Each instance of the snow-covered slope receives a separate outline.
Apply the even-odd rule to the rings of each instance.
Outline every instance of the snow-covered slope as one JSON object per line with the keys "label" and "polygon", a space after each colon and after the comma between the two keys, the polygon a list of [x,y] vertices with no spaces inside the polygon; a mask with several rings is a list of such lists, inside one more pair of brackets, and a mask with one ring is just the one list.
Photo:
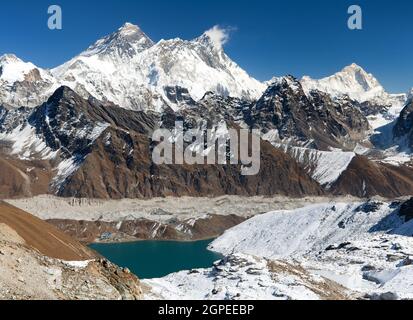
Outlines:
{"label": "snow-covered slope", "polygon": [[45,101],[48,97],[57,87],[56,81],[49,71],[41,69],[32,63],[23,61],[12,54],[7,54],[0,57],[0,105],[3,105],[7,107],[18,107],[23,106],[34,107]]}
{"label": "snow-covered slope", "polygon": [[184,271],[159,279],[143,280],[144,283],[152,289],[146,294],[145,299],[176,299],[219,300],[302,300],[337,299],[346,299],[347,290],[333,282],[314,274],[310,274],[298,266],[284,262],[264,259],[238,253],[227,257],[220,261],[216,262],[212,269],[207,269]]}
{"label": "snow-covered slope", "polygon": [[390,291],[402,298],[413,298],[413,267],[410,262],[413,255],[413,225],[398,214],[398,205],[378,202],[348,204],[336,203],[314,205],[291,211],[277,211],[257,216],[230,230],[211,244],[210,249],[228,255],[237,252],[272,259],[280,259],[297,261],[307,269],[338,282],[350,289],[374,297],[375,293],[382,294]]}
{"label": "snow-covered slope", "polygon": [[52,159],[56,156],[56,152],[47,146],[44,140],[36,134],[35,128],[27,124],[22,124],[10,131],[6,131],[2,132],[0,129],[0,140],[5,144],[10,144],[10,149],[9,154],[17,157],[22,160],[39,159],[43,160]]}
{"label": "snow-covered slope", "polygon": [[37,68],[36,66],[31,63],[24,62],[18,58],[14,55],[7,54],[0,57],[0,63],[1,67],[0,78],[3,81],[7,83],[12,84],[17,81],[24,81],[25,77],[31,71]]}
{"label": "snow-covered slope", "polygon": [[413,299],[413,222],[404,215],[409,212],[412,200],[403,204],[374,201],[355,203],[328,203],[313,205],[294,210],[272,212],[257,216],[229,230],[210,245],[210,249],[224,254],[225,258],[217,263],[210,269],[185,271],[170,275],[164,278],[143,281],[152,288],[146,298],[185,299],[374,299]]}
{"label": "snow-covered slope", "polygon": [[64,84],[84,95],[90,94],[99,99],[113,102],[125,108],[141,110],[149,108],[160,110],[167,104],[177,108],[168,98],[166,90],[171,87],[180,87],[188,89],[191,96],[196,100],[200,99],[209,91],[231,96],[247,98],[258,98],[265,89],[265,85],[252,78],[229,58],[224,52],[222,47],[208,31],[195,40],[189,41],[178,39],[162,40],[154,44],[137,26],[127,23],[116,32],[98,41],[84,52],[63,65],[52,70],[53,74]]}
{"label": "snow-covered slope", "polygon": [[331,76],[318,80],[313,79],[307,76],[304,76],[301,81],[304,88],[308,91],[316,89],[330,94],[334,96],[347,95],[352,99],[360,102],[373,101],[385,103],[384,105],[393,104],[397,101],[400,103],[398,99],[402,99],[403,97],[399,95],[392,95],[388,94],[380,83],[373,75],[368,73],[361,67],[354,63]]}
{"label": "snow-covered slope", "polygon": [[356,154],[352,152],[334,151],[320,151],[315,149],[311,149],[298,147],[293,147],[286,145],[279,145],[283,150],[295,159],[298,163],[302,165],[311,176],[323,186],[328,189],[340,176],[348,167]]}
{"label": "snow-covered slope", "polygon": [[[291,211],[276,211],[255,217],[228,231],[211,245],[212,249],[225,254],[229,254],[235,251],[270,258],[286,258],[292,256],[302,255],[310,251],[316,252],[325,249],[329,244],[340,243],[353,234],[361,234],[366,232],[390,212],[388,206],[383,206],[380,211],[367,214],[356,210],[361,204],[354,204],[336,203],[334,204],[318,204]],[[349,226],[345,225],[345,229],[338,226],[342,222],[350,221]]]}

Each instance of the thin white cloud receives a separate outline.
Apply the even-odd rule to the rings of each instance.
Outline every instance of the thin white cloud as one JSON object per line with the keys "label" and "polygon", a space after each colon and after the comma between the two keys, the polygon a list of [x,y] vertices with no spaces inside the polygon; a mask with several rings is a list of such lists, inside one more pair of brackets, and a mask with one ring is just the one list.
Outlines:
{"label": "thin white cloud", "polygon": [[214,45],[217,49],[220,49],[229,41],[230,37],[230,33],[235,29],[231,27],[227,28],[223,28],[217,25],[216,25],[204,33],[211,39],[211,40]]}

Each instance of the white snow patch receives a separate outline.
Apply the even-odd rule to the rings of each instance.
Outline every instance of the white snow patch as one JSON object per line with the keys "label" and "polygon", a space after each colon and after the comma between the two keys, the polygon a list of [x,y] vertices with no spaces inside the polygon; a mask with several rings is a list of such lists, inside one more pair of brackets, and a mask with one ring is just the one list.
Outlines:
{"label": "white snow patch", "polygon": [[90,263],[94,261],[92,260],[87,260],[83,261],[60,261],[64,264],[69,267],[77,269],[83,269],[87,268]]}
{"label": "white snow patch", "polygon": [[0,132],[0,139],[4,141],[8,141],[12,144],[10,154],[18,157],[23,160],[29,160],[33,158],[40,158],[44,160],[53,159],[58,153],[47,147],[46,143],[36,135],[35,128],[29,125],[20,125],[10,132]]}
{"label": "white snow patch", "polygon": [[327,188],[331,186],[335,182],[336,182],[341,175],[348,167],[353,159],[357,155],[353,152],[333,151],[321,151],[312,149],[297,147],[292,147],[284,145],[278,145],[286,152],[302,165],[313,178],[323,186]]}

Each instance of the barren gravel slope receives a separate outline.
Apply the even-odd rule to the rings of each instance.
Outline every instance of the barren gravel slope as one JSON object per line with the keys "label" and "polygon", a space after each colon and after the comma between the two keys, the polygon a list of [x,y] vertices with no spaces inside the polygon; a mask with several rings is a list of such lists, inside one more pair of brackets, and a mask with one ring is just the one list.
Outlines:
{"label": "barren gravel slope", "polygon": [[[92,252],[46,223],[4,203],[0,203],[0,300],[133,300],[140,299],[142,295],[142,288],[137,277],[127,269],[122,269],[106,260],[96,258]],[[76,257],[79,261],[74,261]]]}
{"label": "barren gravel slope", "polygon": [[75,261],[86,260],[96,258],[96,255],[90,250],[68,236],[61,232],[56,228],[24,211],[4,202],[0,202],[0,223],[7,225],[21,237],[27,245],[42,254],[49,257],[70,261]]}

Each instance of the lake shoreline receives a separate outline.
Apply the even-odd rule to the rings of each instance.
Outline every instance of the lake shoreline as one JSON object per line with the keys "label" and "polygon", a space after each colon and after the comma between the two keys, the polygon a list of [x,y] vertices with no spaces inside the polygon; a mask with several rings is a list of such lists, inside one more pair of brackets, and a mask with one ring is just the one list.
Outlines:
{"label": "lake shoreline", "polygon": [[161,278],[177,272],[211,268],[215,262],[222,259],[223,255],[208,249],[209,245],[214,241],[215,238],[201,241],[175,241],[153,240],[147,240],[123,243],[100,243],[88,245],[92,250],[96,251],[99,255],[120,266],[127,268],[141,279],[150,279]]}
{"label": "lake shoreline", "polygon": [[111,244],[121,244],[134,243],[138,243],[150,241],[163,242],[194,243],[194,242],[214,240],[223,235],[221,234],[215,236],[196,239],[191,239],[193,240],[187,239],[133,239],[129,240],[111,241],[96,241],[84,244],[88,246],[96,244],[98,245]]}

